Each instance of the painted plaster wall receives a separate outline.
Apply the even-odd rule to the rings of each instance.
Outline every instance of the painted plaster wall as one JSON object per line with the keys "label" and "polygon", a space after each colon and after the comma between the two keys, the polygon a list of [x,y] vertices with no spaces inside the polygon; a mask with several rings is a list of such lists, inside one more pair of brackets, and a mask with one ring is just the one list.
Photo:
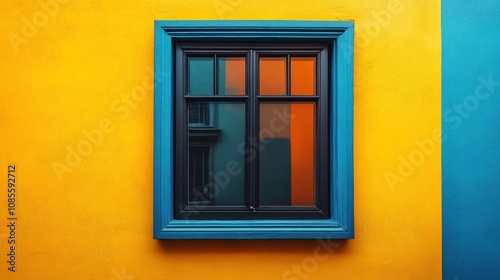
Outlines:
{"label": "painted plaster wall", "polygon": [[443,119],[442,126],[446,139],[443,144],[443,279],[500,279],[499,257],[500,247],[500,225],[498,217],[500,210],[500,160],[500,115],[499,111],[500,101],[500,8],[499,1],[468,1],[466,5],[447,0],[442,2],[443,73],[442,108]]}
{"label": "painted plaster wall", "polygon": [[[440,129],[441,51],[439,1],[409,1],[385,0],[363,1],[322,0],[318,1],[286,0],[273,1],[227,0],[170,1],[48,1],[4,1],[0,2],[0,158],[0,177],[6,178],[8,164],[16,164],[17,170],[16,273],[7,271],[7,227],[0,226],[0,279],[21,279],[307,279],[434,279],[441,278],[441,150],[438,142],[432,138],[435,129]],[[152,239],[152,221],[153,51],[153,23],[154,19],[225,19],[354,20],[356,25],[355,72],[355,239],[332,245],[327,241],[160,241]],[[0,222],[6,224],[7,204],[5,178],[0,192]],[[54,3],[44,9],[39,3]]]}

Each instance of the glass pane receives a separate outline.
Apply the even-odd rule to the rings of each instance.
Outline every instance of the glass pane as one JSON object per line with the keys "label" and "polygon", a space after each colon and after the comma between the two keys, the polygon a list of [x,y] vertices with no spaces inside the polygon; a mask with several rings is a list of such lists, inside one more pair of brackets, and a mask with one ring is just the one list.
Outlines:
{"label": "glass pane", "polygon": [[188,57],[188,74],[189,72],[188,81],[188,95],[214,95],[214,58],[210,57]]}
{"label": "glass pane", "polygon": [[291,95],[316,95],[316,57],[291,57]]}
{"label": "glass pane", "polygon": [[286,95],[286,57],[261,57],[259,63],[259,91],[260,95]]}
{"label": "glass pane", "polygon": [[316,147],[315,143],[316,123],[315,103],[260,103],[260,151],[259,172],[260,183],[259,188],[260,204],[270,206],[315,206],[315,173]]}
{"label": "glass pane", "polygon": [[210,123],[210,117],[208,107],[206,102],[190,102],[188,105],[188,122],[190,126],[200,126],[209,125]]}
{"label": "glass pane", "polygon": [[218,79],[219,95],[245,95],[246,89],[246,64],[245,57],[229,57],[225,58],[218,58]]}
{"label": "glass pane", "polygon": [[[240,152],[241,144],[245,142],[245,103],[209,102],[188,102],[189,128],[188,136],[189,146],[188,180],[189,194],[189,206],[241,206],[245,204],[245,186],[244,153]],[[203,117],[193,117],[198,114],[204,114],[204,122],[197,121]],[[197,122],[190,122],[196,119]]]}

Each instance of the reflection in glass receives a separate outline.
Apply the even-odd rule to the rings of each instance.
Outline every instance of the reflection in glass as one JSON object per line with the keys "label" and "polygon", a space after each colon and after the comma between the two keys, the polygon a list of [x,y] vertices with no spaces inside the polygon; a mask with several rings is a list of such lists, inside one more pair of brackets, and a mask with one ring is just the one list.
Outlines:
{"label": "reflection in glass", "polygon": [[189,111],[188,119],[190,126],[194,126],[197,125],[201,126],[205,125],[209,125],[210,119],[208,107],[206,102],[199,102],[193,101],[195,102],[190,102],[188,105],[188,113]]}
{"label": "reflection in glass", "polygon": [[316,128],[315,103],[260,103],[260,131],[259,136],[260,140],[259,177],[259,192],[260,204],[266,206],[315,206],[315,171],[316,149],[315,140]]}
{"label": "reflection in glass", "polygon": [[246,68],[245,57],[225,57],[221,58],[218,58],[218,95],[245,95],[246,90]]}
{"label": "reflection in glass", "polygon": [[286,95],[286,57],[261,57],[259,60],[259,91],[260,95]]}
{"label": "reflection in glass", "polygon": [[[188,103],[189,126],[188,132],[189,152],[188,174],[189,206],[242,206],[245,202],[245,190],[244,153],[240,153],[238,149],[241,143],[245,142],[245,103],[213,102],[203,102],[197,101]],[[199,122],[200,117],[194,117],[198,114],[203,114],[207,117],[204,122]]]}
{"label": "reflection in glass", "polygon": [[188,57],[188,95],[214,95],[214,58],[208,57]]}
{"label": "reflection in glass", "polygon": [[316,95],[316,57],[291,57],[291,95]]}
{"label": "reflection in glass", "polygon": [[189,201],[203,205],[207,205],[210,200],[210,193],[208,189],[209,158],[209,146],[199,145],[201,146],[194,145],[189,146],[189,177],[188,179],[190,187],[189,197]]}

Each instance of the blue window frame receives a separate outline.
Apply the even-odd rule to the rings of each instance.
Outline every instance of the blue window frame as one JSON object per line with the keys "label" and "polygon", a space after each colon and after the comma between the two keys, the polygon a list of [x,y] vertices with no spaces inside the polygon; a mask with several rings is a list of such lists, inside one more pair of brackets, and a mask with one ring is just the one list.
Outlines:
{"label": "blue window frame", "polygon": [[[326,238],[345,239],[354,238],[353,188],[353,52],[354,22],[334,21],[330,22],[320,21],[155,21],[155,72],[167,77],[155,85],[154,134],[154,238],[159,239],[301,239]],[[332,47],[328,56],[329,100],[329,138],[328,145],[330,153],[329,164],[329,217],[322,219],[187,219],[176,219],[175,213],[174,160],[175,119],[174,114],[176,41],[236,41],[238,40],[248,42],[281,41],[311,41],[327,43]],[[191,116],[202,123],[200,116]],[[204,178],[200,174],[199,181]]]}

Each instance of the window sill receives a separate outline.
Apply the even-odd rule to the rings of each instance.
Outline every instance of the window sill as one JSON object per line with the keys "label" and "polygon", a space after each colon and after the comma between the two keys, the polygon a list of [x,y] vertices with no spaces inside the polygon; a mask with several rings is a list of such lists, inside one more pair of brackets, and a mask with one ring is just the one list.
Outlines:
{"label": "window sill", "polygon": [[330,220],[223,220],[173,220],[159,232],[156,233],[154,237],[158,239],[304,239],[327,238],[346,239],[353,238],[353,231],[342,227],[337,222]]}

